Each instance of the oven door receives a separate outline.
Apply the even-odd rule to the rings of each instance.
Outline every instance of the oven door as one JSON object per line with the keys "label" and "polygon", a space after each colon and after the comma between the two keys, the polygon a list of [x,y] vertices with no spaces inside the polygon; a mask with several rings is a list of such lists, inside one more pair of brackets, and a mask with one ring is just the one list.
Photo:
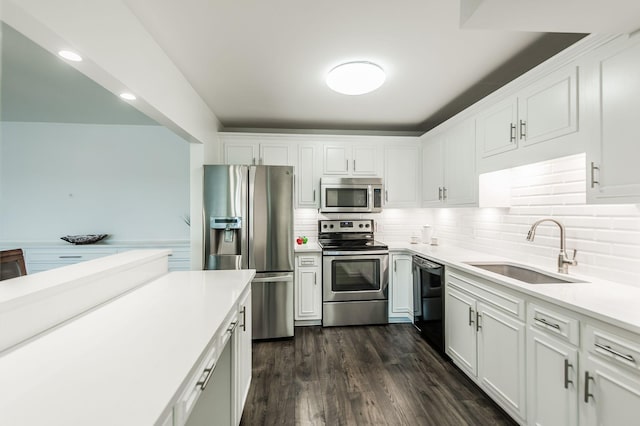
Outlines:
{"label": "oven door", "polygon": [[372,212],[373,206],[373,193],[371,185],[356,185],[334,184],[329,184],[325,185],[321,185],[321,212],[330,213],[340,213],[344,212],[361,213],[365,213]]}
{"label": "oven door", "polygon": [[324,251],[323,256],[323,302],[346,301],[381,300],[388,300],[388,272],[389,260],[387,251],[372,251]]}

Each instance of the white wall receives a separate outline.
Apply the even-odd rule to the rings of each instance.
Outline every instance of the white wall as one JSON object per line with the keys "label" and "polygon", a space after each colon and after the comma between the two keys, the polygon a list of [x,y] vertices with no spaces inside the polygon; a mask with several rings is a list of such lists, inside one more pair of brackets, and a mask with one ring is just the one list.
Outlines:
{"label": "white wall", "polygon": [[189,240],[189,228],[181,217],[189,214],[189,144],[164,127],[158,126],[128,126],[49,123],[10,123],[4,122],[1,131],[2,143],[0,147],[0,240],[20,242],[33,241],[58,241],[59,237],[68,234],[103,233],[111,234],[110,241]]}
{"label": "white wall", "polygon": [[[585,163],[584,154],[572,156],[512,169],[510,186],[511,208],[385,209],[380,215],[354,215],[354,217],[370,217],[377,221],[376,239],[389,242],[396,241],[409,242],[410,235],[419,235],[422,225],[431,224],[441,244],[462,247],[512,258],[555,271],[559,247],[559,231],[557,226],[544,224],[539,227],[534,242],[526,241],[527,232],[533,222],[544,217],[552,217],[565,225],[568,250],[578,249],[578,266],[570,267],[570,271],[622,283],[640,286],[640,209],[638,205],[585,205]],[[299,209],[295,212],[295,235],[305,235],[313,239],[317,238],[317,220],[326,217],[315,210]]]}

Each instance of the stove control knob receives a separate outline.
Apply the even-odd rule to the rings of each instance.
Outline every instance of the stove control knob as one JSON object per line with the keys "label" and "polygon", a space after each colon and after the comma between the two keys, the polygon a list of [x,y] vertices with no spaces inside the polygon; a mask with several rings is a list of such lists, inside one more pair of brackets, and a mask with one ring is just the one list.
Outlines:
{"label": "stove control knob", "polygon": [[359,224],[359,228],[363,228],[365,226],[363,224]]}
{"label": "stove control knob", "polygon": [[334,225],[332,224],[331,223],[330,228],[334,228]]}
{"label": "stove control knob", "polygon": [[323,229],[326,229],[327,227],[327,226],[325,223],[323,226]]}

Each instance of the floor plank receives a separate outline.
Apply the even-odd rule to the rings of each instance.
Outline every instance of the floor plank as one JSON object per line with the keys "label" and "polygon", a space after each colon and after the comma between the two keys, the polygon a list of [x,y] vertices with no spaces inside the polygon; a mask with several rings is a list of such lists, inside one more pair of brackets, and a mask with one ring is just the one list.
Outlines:
{"label": "floor plank", "polygon": [[513,425],[517,424],[505,414],[451,363],[444,360],[422,339],[410,324],[392,324],[381,326],[339,327],[297,327],[294,339],[253,343],[253,378],[241,425],[395,425],[455,426],[464,425]]}

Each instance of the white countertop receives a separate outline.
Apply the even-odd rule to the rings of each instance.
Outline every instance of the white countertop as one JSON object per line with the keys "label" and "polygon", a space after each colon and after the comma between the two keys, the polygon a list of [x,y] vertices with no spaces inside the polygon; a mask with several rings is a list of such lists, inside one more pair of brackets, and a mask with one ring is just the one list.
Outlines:
{"label": "white countertop", "polygon": [[[640,335],[640,287],[631,286],[586,276],[570,273],[566,277],[586,282],[561,284],[529,284],[467,265],[463,262],[507,261],[526,265],[525,262],[461,248],[446,246],[433,246],[425,244],[395,243],[387,243],[391,251],[401,250],[421,255],[436,262],[486,278],[512,289],[567,308],[631,331]],[[531,268],[552,275],[558,275],[555,271],[537,267]]]}
{"label": "white countertop", "polygon": [[294,247],[294,248],[295,253],[314,252],[318,252],[319,254],[322,250],[321,247],[316,243],[318,242],[312,242],[310,241],[306,244],[298,245],[297,243]]}
{"label": "white countertop", "polygon": [[254,270],[234,271],[204,271],[172,272],[70,322],[0,357],[0,425],[153,425],[170,402],[199,357],[255,274]]}

